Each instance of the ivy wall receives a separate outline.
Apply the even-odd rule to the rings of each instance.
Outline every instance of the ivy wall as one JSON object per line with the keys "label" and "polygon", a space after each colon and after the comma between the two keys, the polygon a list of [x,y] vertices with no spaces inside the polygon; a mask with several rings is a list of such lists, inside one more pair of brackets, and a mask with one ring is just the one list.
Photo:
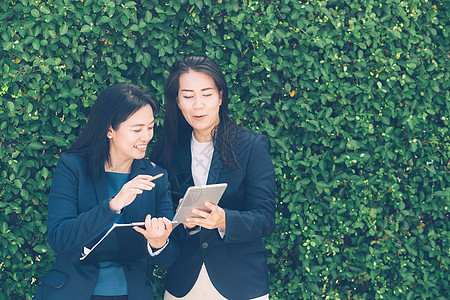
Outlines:
{"label": "ivy wall", "polygon": [[[112,83],[126,81],[143,85],[163,103],[163,85],[173,64],[188,54],[205,54],[214,59],[224,70],[232,94],[230,108],[233,117],[239,124],[268,136],[277,177],[278,199],[276,231],[266,239],[271,279],[271,299],[449,299],[450,142],[449,126],[450,110],[450,0],[357,0],[353,1],[251,0],[141,0],[2,0],[0,6],[0,170],[0,299],[30,299],[37,287],[37,280],[50,269],[55,256],[47,242],[46,211],[48,194],[54,168],[59,156],[68,148],[85,124],[88,113],[99,92]],[[155,292],[161,298],[164,272],[156,269]]]}

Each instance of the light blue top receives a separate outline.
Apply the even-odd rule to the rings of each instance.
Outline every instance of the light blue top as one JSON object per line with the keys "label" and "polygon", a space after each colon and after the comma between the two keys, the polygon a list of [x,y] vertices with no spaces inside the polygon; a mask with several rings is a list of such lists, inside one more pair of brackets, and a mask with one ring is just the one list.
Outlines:
{"label": "light blue top", "polygon": [[[108,261],[104,262],[99,262],[99,272],[97,281],[92,295],[109,296],[113,296],[128,295],[127,284],[125,274],[123,268],[118,262],[111,262]],[[122,187],[129,179],[129,174],[106,172],[106,176],[108,188],[109,197],[115,197]],[[114,223],[123,223],[122,214],[117,219]]]}

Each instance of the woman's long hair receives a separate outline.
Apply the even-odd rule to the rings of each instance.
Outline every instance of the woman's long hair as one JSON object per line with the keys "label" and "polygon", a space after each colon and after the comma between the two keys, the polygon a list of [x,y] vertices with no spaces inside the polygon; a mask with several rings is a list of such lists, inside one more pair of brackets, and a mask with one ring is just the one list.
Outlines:
{"label": "woman's long hair", "polygon": [[219,109],[219,123],[213,130],[212,138],[215,150],[219,153],[221,158],[227,167],[231,168],[238,165],[235,155],[234,144],[238,129],[238,125],[228,116],[228,89],[224,75],[217,64],[208,57],[199,55],[192,55],[185,58],[177,64],[167,79],[165,86],[165,113],[163,135],[152,152],[152,160],[163,166],[170,171],[173,153],[173,149],[178,146],[181,140],[190,140],[192,128],[185,119],[177,104],[180,76],[191,71],[203,73],[211,77],[214,81],[219,93],[222,92],[222,103]]}
{"label": "woman's long hair", "polygon": [[73,144],[67,153],[73,153],[82,154],[88,174],[100,177],[104,172],[104,167],[106,163],[110,163],[110,143],[107,134],[110,126],[116,131],[121,123],[127,120],[133,114],[141,108],[149,104],[155,114],[157,110],[157,103],[153,96],[139,86],[128,83],[118,83],[106,88],[98,97],[91,110],[87,124],[83,131]]}

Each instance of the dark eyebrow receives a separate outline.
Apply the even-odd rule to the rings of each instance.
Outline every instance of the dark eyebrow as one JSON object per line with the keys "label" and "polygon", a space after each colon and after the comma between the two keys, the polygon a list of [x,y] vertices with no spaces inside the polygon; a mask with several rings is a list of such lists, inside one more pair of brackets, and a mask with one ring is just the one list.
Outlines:
{"label": "dark eyebrow", "polygon": [[[135,124],[131,125],[131,127],[142,127],[147,125],[144,124]],[[150,121],[150,124],[154,124],[155,120],[154,118],[151,123]]]}
{"label": "dark eyebrow", "polygon": [[[201,91],[205,91],[210,90],[215,88],[211,87],[206,87],[208,88],[201,89]],[[186,89],[182,89],[181,92],[193,92],[193,90]]]}

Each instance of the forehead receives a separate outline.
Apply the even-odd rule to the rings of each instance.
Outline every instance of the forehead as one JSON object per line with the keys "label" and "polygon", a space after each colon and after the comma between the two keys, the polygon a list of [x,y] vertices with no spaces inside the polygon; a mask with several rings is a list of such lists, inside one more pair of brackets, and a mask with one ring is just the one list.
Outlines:
{"label": "forehead", "polygon": [[217,88],[214,81],[212,77],[204,73],[200,72],[192,71],[191,69],[191,71],[181,74],[179,80],[179,89],[180,91],[187,90],[187,91],[192,90],[200,90],[208,88],[212,88],[215,89]]}
{"label": "forehead", "polygon": [[127,120],[122,123],[127,123],[127,125],[132,125],[130,126],[137,125],[144,125],[149,124],[154,122],[154,118],[153,111],[152,107],[148,104],[139,109],[135,112],[129,116]]}

